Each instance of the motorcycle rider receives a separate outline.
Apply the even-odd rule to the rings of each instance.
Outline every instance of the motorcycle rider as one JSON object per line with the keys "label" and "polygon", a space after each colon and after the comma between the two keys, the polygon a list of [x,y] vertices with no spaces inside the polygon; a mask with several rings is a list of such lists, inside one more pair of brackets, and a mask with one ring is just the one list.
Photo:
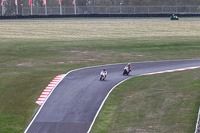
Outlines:
{"label": "motorcycle rider", "polygon": [[128,70],[130,73],[131,69],[131,63],[128,63],[125,67],[125,68],[128,67]]}
{"label": "motorcycle rider", "polygon": [[175,17],[175,15],[173,13],[172,16],[173,20]]}
{"label": "motorcycle rider", "polygon": [[178,19],[178,16],[174,14],[172,14],[171,19],[172,20],[173,20],[176,19],[174,20]]}
{"label": "motorcycle rider", "polygon": [[123,75],[128,75],[131,70],[131,63],[128,63],[124,68]]}
{"label": "motorcycle rider", "polygon": [[106,79],[107,73],[106,69],[103,69],[100,74],[101,75],[103,75]]}

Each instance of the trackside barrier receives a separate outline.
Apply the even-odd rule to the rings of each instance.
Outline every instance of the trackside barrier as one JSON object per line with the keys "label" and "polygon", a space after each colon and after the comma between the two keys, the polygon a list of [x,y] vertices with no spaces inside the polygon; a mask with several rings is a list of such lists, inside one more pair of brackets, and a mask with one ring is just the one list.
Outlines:
{"label": "trackside barrier", "polygon": [[200,120],[199,122],[200,116],[200,108],[199,108],[197,120],[196,125],[195,133],[200,133],[200,122],[199,124]]}
{"label": "trackside barrier", "polygon": [[[166,14],[80,14],[72,15],[74,14],[70,15],[58,15],[60,14],[56,15],[28,15],[22,16],[24,15],[7,16],[0,16],[0,19],[24,19],[41,18],[88,18],[86,17],[91,18],[107,18],[112,17],[110,18],[119,17],[147,17],[147,18],[150,17],[168,17],[168,18],[173,14],[169,14],[170,13]],[[200,14],[175,14],[179,17],[200,17]]]}

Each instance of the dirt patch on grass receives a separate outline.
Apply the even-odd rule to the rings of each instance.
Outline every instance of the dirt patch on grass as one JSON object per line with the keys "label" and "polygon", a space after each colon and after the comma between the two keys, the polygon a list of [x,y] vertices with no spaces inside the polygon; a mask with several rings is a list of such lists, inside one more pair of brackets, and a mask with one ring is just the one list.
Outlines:
{"label": "dirt patch on grass", "polygon": [[20,63],[15,66],[17,66],[22,67],[20,66],[25,67],[29,67],[34,66],[34,64],[30,62],[23,62],[25,63]]}
{"label": "dirt patch on grass", "polygon": [[2,73],[1,72],[0,77],[11,75],[15,75],[22,74],[25,72],[4,72],[6,73]]}
{"label": "dirt patch on grass", "polygon": [[96,52],[90,51],[70,51],[70,53],[74,53],[85,54],[91,54]]}
{"label": "dirt patch on grass", "polygon": [[49,64],[59,64],[57,65],[62,64],[66,64],[66,62],[49,62]]}

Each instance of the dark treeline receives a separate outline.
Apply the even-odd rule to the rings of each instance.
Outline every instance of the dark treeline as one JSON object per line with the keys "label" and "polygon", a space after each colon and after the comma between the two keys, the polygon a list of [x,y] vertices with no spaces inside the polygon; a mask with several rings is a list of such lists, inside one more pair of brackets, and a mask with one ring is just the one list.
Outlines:
{"label": "dark treeline", "polygon": [[[170,5],[176,6],[181,5],[179,6],[188,5],[200,5],[200,0],[76,0],[76,5],[79,6],[155,6],[153,5],[160,6],[165,6]],[[5,14],[14,15],[16,10],[15,1],[16,0],[5,0],[4,5],[5,10]],[[25,7],[29,6],[29,0],[18,0],[18,3],[19,15],[21,11],[23,6]],[[47,6],[59,6],[59,0],[46,0]],[[43,0],[32,0],[33,2],[33,6],[43,7]],[[62,0],[62,6],[73,6],[73,0]]]}

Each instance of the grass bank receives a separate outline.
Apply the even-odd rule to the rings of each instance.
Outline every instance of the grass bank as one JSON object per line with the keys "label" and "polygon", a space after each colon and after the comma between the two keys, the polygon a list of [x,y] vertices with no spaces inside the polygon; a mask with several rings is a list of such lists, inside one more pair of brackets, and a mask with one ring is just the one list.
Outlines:
{"label": "grass bank", "polygon": [[92,133],[122,133],[126,132],[137,133],[170,133],[183,133],[194,132],[200,100],[198,100],[200,96],[200,73],[198,69],[194,70],[179,72],[171,73],[154,75],[148,76],[142,76],[130,79],[121,85],[115,88],[108,99],[98,117],[91,132]]}
{"label": "grass bank", "polygon": [[116,22],[110,21],[83,21],[81,22],[1,22],[0,33],[2,33],[0,37],[0,93],[0,132],[10,133],[11,132],[23,132],[23,131],[31,119],[38,107],[35,103],[38,97],[47,85],[56,75],[65,73],[73,69],[89,66],[115,63],[139,61],[173,60],[180,59],[196,59],[200,57],[199,35],[200,23],[197,21],[144,21],[121,21]]}

